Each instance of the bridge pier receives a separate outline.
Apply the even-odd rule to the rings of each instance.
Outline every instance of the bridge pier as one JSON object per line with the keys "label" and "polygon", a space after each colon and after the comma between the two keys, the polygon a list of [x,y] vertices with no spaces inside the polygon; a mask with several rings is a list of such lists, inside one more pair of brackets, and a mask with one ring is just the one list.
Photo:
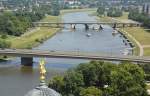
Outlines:
{"label": "bridge pier", "polygon": [[114,23],[113,28],[114,29],[116,29],[117,25],[118,24]]}
{"label": "bridge pier", "polygon": [[60,24],[56,24],[56,27],[59,28],[62,26]]}
{"label": "bridge pier", "polygon": [[76,25],[75,24],[71,24],[71,29],[76,29]]}
{"label": "bridge pier", "polygon": [[31,57],[21,57],[21,65],[26,66],[33,66],[33,58]]}
{"label": "bridge pier", "polygon": [[99,29],[99,30],[103,30],[103,28],[100,24]]}
{"label": "bridge pier", "polygon": [[89,28],[88,24],[83,24],[85,25],[85,29],[88,30],[89,30]]}
{"label": "bridge pier", "polygon": [[126,26],[126,24],[122,24],[122,28],[125,28]]}

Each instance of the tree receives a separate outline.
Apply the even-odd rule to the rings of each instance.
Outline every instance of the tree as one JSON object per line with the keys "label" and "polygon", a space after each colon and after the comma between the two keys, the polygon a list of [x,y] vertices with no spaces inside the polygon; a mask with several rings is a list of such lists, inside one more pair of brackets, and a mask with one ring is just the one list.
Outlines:
{"label": "tree", "polygon": [[147,96],[145,88],[139,83],[137,83],[135,79],[130,72],[126,71],[124,68],[120,68],[117,70],[112,72],[111,75],[111,83],[107,89],[108,89],[107,94],[113,96]]}
{"label": "tree", "polygon": [[135,10],[130,10],[128,17],[130,19],[141,22],[141,24],[142,22],[145,27],[149,27],[150,29],[150,16],[149,18],[148,14],[143,13],[139,13],[137,9],[133,9]]}
{"label": "tree", "polygon": [[123,13],[121,9],[113,8],[109,8],[108,13],[107,11],[107,16],[114,17],[119,17],[123,15]]}
{"label": "tree", "polygon": [[83,79],[83,75],[77,72],[73,71],[68,71],[68,72],[64,77],[65,85],[65,89],[64,87],[65,91],[64,90],[65,94],[66,94],[70,95],[68,94],[74,94],[75,96],[79,96],[79,91],[80,93],[81,87],[85,86],[84,85]]}
{"label": "tree", "polygon": [[[92,61],[89,63],[81,64],[76,68],[69,70],[63,77],[63,82],[62,79],[52,79],[55,80],[50,86],[54,86],[56,87],[52,87],[57,90],[64,95],[65,96],[71,96],[69,95],[76,96],[102,96],[100,95],[107,96],[147,96],[144,80],[144,73],[142,69],[137,65],[133,64],[129,62],[124,62],[119,64],[115,64],[101,61]],[[64,83],[63,87],[60,87],[63,85],[58,83],[59,80]],[[60,91],[64,90],[61,92]]]}
{"label": "tree", "polygon": [[83,74],[85,85],[85,86],[89,87],[91,86],[95,86],[99,88],[104,88],[104,86],[108,84],[110,79],[110,75],[111,71],[116,69],[116,66],[110,63],[101,61],[92,61],[88,64],[80,64],[76,69],[76,71],[81,73],[82,74]]}
{"label": "tree", "polygon": [[60,14],[60,10],[58,0],[55,0],[53,1],[52,2],[51,15],[58,16]]}
{"label": "tree", "polygon": [[64,80],[63,82],[64,77],[60,76],[58,76],[54,77],[51,81],[50,79],[49,87],[54,89],[59,92],[63,93],[64,90],[63,90],[65,86]]}
{"label": "tree", "polygon": [[92,87],[84,88],[80,91],[80,96],[102,96],[102,91],[99,89],[93,86]]}
{"label": "tree", "polygon": [[5,12],[1,13],[0,18],[0,33],[3,34],[10,35],[19,36],[21,35],[29,29],[27,28],[31,28],[32,26],[32,22],[35,22],[41,20],[44,16],[45,15],[40,12],[34,12],[36,13],[31,12],[28,12],[18,11],[16,12]]}
{"label": "tree", "polygon": [[100,6],[97,10],[98,15],[101,15],[99,16],[104,15],[105,9],[104,7]]}
{"label": "tree", "polygon": [[145,74],[141,67],[140,67],[137,65],[133,64],[129,62],[125,62],[121,64],[120,64],[119,68],[120,67],[124,69],[131,74],[134,80],[137,84],[141,84],[142,87],[145,87],[145,81],[144,83],[145,79],[144,81],[145,75]]}

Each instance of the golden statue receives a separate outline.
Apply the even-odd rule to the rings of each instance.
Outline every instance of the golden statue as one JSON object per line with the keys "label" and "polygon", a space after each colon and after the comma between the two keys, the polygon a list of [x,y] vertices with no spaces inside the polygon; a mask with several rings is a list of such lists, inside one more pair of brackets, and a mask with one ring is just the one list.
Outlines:
{"label": "golden statue", "polygon": [[40,62],[39,66],[40,64],[40,76],[41,74],[40,79],[41,81],[45,81],[46,73],[45,64],[45,60],[43,59],[41,59]]}

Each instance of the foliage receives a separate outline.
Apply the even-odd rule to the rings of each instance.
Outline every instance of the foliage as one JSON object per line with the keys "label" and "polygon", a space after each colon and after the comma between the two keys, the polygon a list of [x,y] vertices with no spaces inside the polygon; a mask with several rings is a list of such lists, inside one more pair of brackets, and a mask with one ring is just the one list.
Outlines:
{"label": "foliage", "polygon": [[102,91],[99,89],[93,86],[92,87],[84,88],[80,91],[80,96],[102,96]]}
{"label": "foliage", "polygon": [[139,66],[143,68],[143,69],[146,74],[150,74],[150,64],[146,63],[148,64],[139,64]]}
{"label": "foliage", "polygon": [[64,85],[65,87],[63,79],[64,79],[64,78],[60,76],[57,76],[55,77],[51,80],[50,79],[49,87],[50,87],[56,90],[56,91],[63,92],[64,90]]}
{"label": "foliage", "polygon": [[150,64],[139,64],[140,68],[141,66],[144,71],[146,75],[145,74],[145,79],[148,81],[150,81]]}
{"label": "foliage", "polygon": [[[17,1],[19,0],[15,0],[10,2],[15,2],[17,7],[18,6],[21,4],[25,5],[26,6],[24,10],[22,9],[18,9],[18,11],[12,12],[2,12],[0,15],[0,33],[3,34],[10,35],[19,36],[28,30],[28,28],[31,28],[32,26],[32,22],[35,22],[40,20],[44,18],[45,14],[49,14],[50,16],[51,12],[51,6],[47,5],[36,6],[33,5],[32,7],[32,11],[29,10],[28,2],[33,3],[33,2],[21,0]],[[58,10],[54,10],[54,15],[58,15],[59,13],[60,12],[55,12]],[[59,9],[55,6],[54,7],[55,9]],[[26,5],[27,3],[27,7]]]}
{"label": "foliage", "polygon": [[119,69],[118,69],[114,71],[112,71],[111,76],[111,83],[109,88],[108,86],[108,89],[109,95],[118,96],[146,96],[146,90],[143,88],[145,87],[144,80],[144,73],[141,68],[137,65],[136,65],[129,63],[124,63],[120,65],[119,64]]}
{"label": "foliage", "polygon": [[99,7],[98,7],[97,11],[98,15],[104,15],[105,9],[105,8],[101,6]]}
{"label": "foliage", "polygon": [[69,70],[64,76],[60,77],[57,79],[54,78],[49,85],[51,87],[55,89],[62,94],[64,95],[62,96],[71,96],[69,95],[76,96],[147,96],[144,80],[144,74],[143,70],[139,66],[128,62],[124,62],[118,65],[106,62],[98,61],[91,61],[90,63],[84,64],[80,64],[77,68]]}
{"label": "foliage", "polygon": [[81,86],[85,85],[84,84],[83,79],[83,75],[77,72],[73,71],[68,71],[68,73],[63,77],[58,76],[53,78],[50,82],[49,86],[55,89],[59,92],[61,92],[61,94],[65,95],[69,96],[67,95],[75,94],[77,96],[79,95],[79,90],[81,90]]}
{"label": "foliage", "polygon": [[5,39],[9,37],[5,34],[2,34],[1,37],[3,39]]}
{"label": "foliage", "polygon": [[6,48],[10,48],[11,44],[11,43],[3,39],[0,39],[0,48],[3,48],[1,49]]}
{"label": "foliage", "polygon": [[121,9],[115,8],[109,8],[108,13],[107,11],[107,16],[114,17],[119,17],[123,15],[123,13]]}
{"label": "foliage", "polygon": [[138,10],[134,9],[135,10],[130,10],[128,18],[133,20],[138,21],[142,23],[143,23],[144,26],[149,27],[150,27],[150,18],[147,14],[143,13],[139,13]]}
{"label": "foliage", "polygon": [[31,27],[32,27],[32,22],[34,22],[40,20],[44,17],[44,15],[40,13],[36,13],[28,12],[18,11],[20,12],[5,12],[0,15],[0,33],[3,34],[8,35],[6,34],[10,35],[19,36],[25,32],[26,32],[27,29]]}
{"label": "foliage", "polygon": [[52,1],[52,2],[51,15],[58,16],[60,13],[60,7],[58,6],[60,6],[58,2],[58,0],[56,0]]}

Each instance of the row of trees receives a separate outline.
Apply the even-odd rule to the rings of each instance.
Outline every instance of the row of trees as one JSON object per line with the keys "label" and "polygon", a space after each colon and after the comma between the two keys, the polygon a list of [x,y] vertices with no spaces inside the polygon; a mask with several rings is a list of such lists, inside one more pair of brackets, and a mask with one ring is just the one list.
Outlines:
{"label": "row of trees", "polygon": [[123,15],[123,13],[121,9],[115,8],[109,8],[108,13],[107,11],[107,16],[114,17],[119,17]]}
{"label": "row of trees", "polygon": [[40,13],[36,12],[38,13],[26,12],[4,12],[4,13],[0,15],[0,33],[2,34],[6,34],[10,35],[19,36],[25,32],[26,32],[26,30],[32,26],[32,22],[38,21],[39,20],[43,18],[44,16],[45,15]]}
{"label": "row of trees", "polygon": [[130,63],[125,62],[118,65],[106,62],[96,61],[91,61],[90,63],[86,64],[80,64],[77,68],[69,70],[64,76],[57,76],[50,80],[49,87],[50,87],[61,93],[64,96],[147,96],[147,93],[145,88],[144,77],[144,73],[142,69],[137,65]]}
{"label": "row of trees", "polygon": [[123,15],[123,13],[121,9],[115,8],[114,7],[110,8],[108,9],[110,10],[105,10],[105,8],[104,6],[100,6],[99,8],[98,6],[97,13],[100,17],[101,16],[105,14],[105,11],[107,12],[107,16],[112,17],[119,17]]}
{"label": "row of trees", "polygon": [[142,23],[143,23],[143,25],[150,28],[150,18],[147,14],[143,13],[139,13],[139,11],[135,9],[134,10],[130,10],[128,18],[133,20],[138,21]]}
{"label": "row of trees", "polygon": [[101,6],[99,8],[98,6],[97,12],[98,16],[101,16],[105,14],[105,7]]}

